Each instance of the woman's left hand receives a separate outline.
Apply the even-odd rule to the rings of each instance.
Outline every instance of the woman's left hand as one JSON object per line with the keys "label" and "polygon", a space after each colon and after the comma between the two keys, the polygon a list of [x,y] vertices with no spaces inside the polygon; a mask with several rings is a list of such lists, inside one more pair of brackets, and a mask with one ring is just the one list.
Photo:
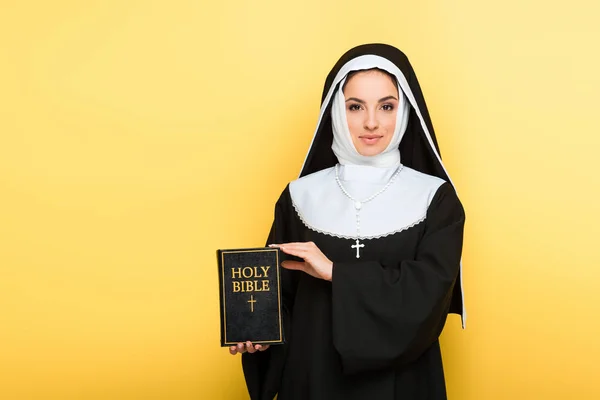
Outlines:
{"label": "woman's left hand", "polygon": [[281,265],[286,269],[303,271],[311,276],[328,281],[332,280],[333,263],[329,260],[313,242],[294,242],[296,243],[273,244],[268,247],[276,247],[285,253],[294,256],[304,259],[304,262],[290,261],[284,261]]}

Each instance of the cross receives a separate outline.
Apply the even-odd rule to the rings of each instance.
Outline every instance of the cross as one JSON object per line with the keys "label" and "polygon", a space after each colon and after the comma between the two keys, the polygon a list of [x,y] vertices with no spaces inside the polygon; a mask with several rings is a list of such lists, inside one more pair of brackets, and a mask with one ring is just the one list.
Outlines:
{"label": "cross", "polygon": [[351,246],[352,248],[356,248],[356,258],[360,258],[360,253],[359,255],[360,249],[360,248],[365,247],[365,245],[360,243],[358,238],[357,240],[356,238],[356,244]]}
{"label": "cross", "polygon": [[258,302],[257,301],[253,299],[253,295],[251,295],[251,299],[248,301],[246,302],[250,303],[251,307],[251,312],[254,312],[254,303]]}

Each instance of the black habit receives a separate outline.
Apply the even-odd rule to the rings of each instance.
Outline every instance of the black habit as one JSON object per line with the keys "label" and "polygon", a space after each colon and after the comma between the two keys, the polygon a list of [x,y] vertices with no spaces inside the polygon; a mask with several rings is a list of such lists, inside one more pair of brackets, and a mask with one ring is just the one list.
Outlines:
{"label": "black habit", "polygon": [[[398,82],[411,104],[408,126],[399,146],[403,168],[398,177],[398,184],[408,185],[416,181],[424,191],[424,215],[401,229],[364,239],[359,259],[351,247],[355,242],[353,238],[316,229],[304,216],[290,184],[283,191],[275,206],[275,218],[267,244],[312,241],[333,263],[332,282],[317,279],[302,272],[281,269],[286,344],[274,346],[263,352],[243,354],[242,359],[247,386],[252,400],[272,400],[278,392],[278,400],[363,400],[438,400],[447,399],[439,338],[449,312],[461,314],[464,318],[461,281],[461,256],[465,213],[442,162],[427,108],[415,74],[406,56],[396,48],[381,44],[370,44],[357,47],[347,52],[328,75],[323,92],[321,113],[315,135],[298,180],[309,188],[324,179],[331,179],[337,160],[332,150],[331,97],[338,87],[346,65],[361,56],[372,55],[388,60],[399,69]],[[398,190],[398,207],[402,208],[402,192]],[[309,199],[316,208],[322,199]],[[351,184],[353,179],[348,175],[346,183]]]}

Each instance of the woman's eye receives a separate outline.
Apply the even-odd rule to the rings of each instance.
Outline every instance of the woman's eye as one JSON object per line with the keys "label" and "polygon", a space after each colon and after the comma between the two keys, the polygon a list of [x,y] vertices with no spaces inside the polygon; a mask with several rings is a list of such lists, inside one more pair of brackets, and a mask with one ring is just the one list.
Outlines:
{"label": "woman's eye", "polygon": [[355,111],[360,110],[360,105],[356,104],[353,104],[348,107],[348,109],[351,111]]}
{"label": "woman's eye", "polygon": [[394,109],[393,105],[390,104],[386,104],[382,106],[382,109],[385,111],[392,111]]}

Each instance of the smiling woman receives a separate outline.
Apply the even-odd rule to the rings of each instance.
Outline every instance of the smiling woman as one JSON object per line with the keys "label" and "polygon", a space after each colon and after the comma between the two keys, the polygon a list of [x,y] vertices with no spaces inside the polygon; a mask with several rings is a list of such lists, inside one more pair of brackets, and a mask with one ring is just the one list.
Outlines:
{"label": "smiling woman", "polygon": [[379,399],[443,400],[446,394],[439,339],[449,311],[464,315],[460,278],[464,211],[442,163],[421,91],[408,60],[398,49],[385,45],[363,45],[346,52],[327,77],[318,126],[300,177],[286,187],[275,207],[275,220],[269,239],[270,246],[279,247],[285,255],[282,265],[282,288],[286,345],[256,348],[249,342],[230,348],[232,355],[242,351],[247,386],[253,400],[270,400],[278,393],[278,400]]}
{"label": "smiling woman", "polygon": [[363,156],[373,156],[383,152],[389,146],[396,127],[399,91],[395,78],[389,74],[379,69],[373,69],[367,71],[355,72],[349,75],[343,88],[343,93],[345,97],[347,125],[356,151]]}

